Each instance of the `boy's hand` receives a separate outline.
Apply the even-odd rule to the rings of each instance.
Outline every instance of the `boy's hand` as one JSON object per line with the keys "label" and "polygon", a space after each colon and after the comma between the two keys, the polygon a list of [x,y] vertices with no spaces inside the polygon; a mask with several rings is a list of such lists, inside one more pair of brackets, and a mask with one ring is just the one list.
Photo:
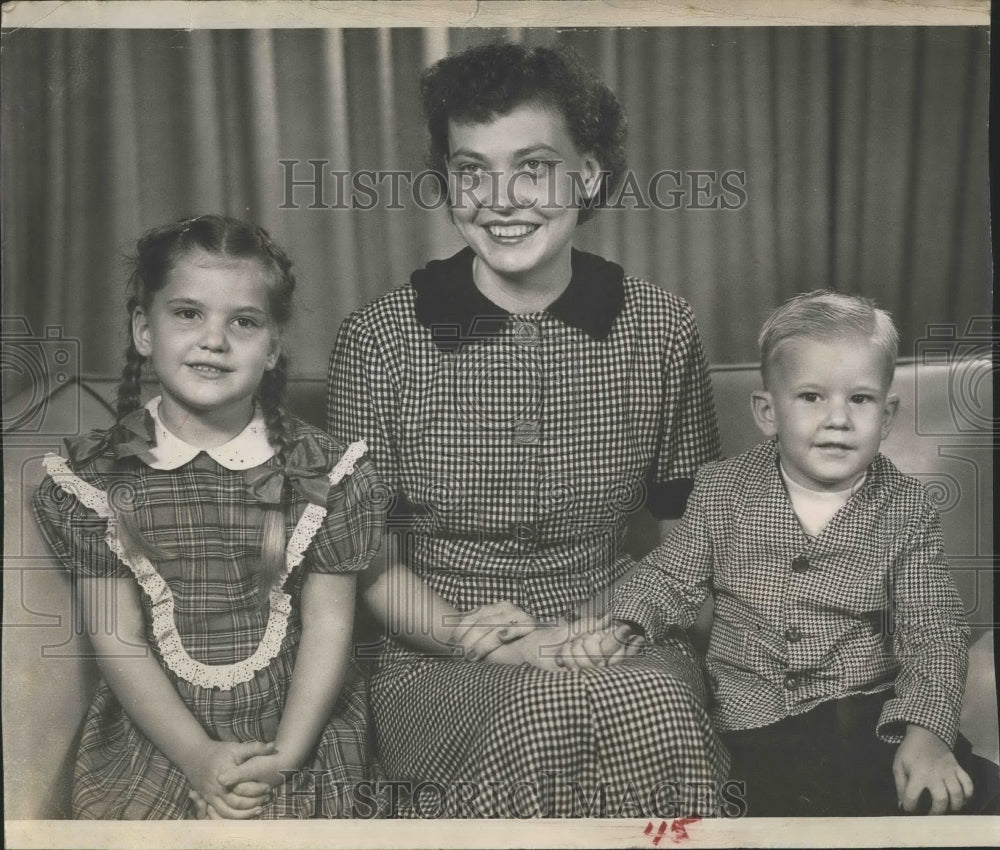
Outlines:
{"label": "boy's hand", "polygon": [[942,740],[932,732],[918,725],[910,724],[894,758],[893,771],[900,807],[907,812],[916,811],[920,795],[926,788],[932,798],[929,814],[938,815],[951,811],[959,812],[973,793],[973,784],[971,778],[958,764],[952,752]]}
{"label": "boy's hand", "polygon": [[569,639],[558,650],[556,662],[559,666],[567,670],[591,669],[612,666],[641,652],[645,644],[645,638],[634,630],[629,624],[613,622],[609,616],[604,616],[592,630]]}

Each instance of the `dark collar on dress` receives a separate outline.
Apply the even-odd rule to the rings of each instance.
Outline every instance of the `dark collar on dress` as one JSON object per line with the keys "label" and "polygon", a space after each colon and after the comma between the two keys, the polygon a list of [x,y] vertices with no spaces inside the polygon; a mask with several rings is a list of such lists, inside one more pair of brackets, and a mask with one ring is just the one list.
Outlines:
{"label": "dark collar on dress", "polygon": [[[512,314],[487,299],[475,285],[472,274],[474,254],[471,248],[465,248],[448,259],[432,261],[411,275],[411,282],[416,294],[416,316],[421,325],[430,329],[434,344],[445,350],[456,350],[463,344],[487,338],[502,331]],[[571,255],[572,273],[570,284],[547,309],[548,313],[568,325],[580,329],[596,340],[606,339],[624,305],[623,268],[592,254],[574,250]]]}

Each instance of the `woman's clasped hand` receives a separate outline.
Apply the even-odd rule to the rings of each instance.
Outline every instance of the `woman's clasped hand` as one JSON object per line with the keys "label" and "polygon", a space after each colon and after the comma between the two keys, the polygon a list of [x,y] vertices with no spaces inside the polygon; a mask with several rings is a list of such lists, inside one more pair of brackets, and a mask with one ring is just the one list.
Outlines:
{"label": "woman's clasped hand", "polygon": [[538,621],[509,601],[502,601],[480,607],[464,614],[452,632],[452,642],[462,649],[464,660],[516,665],[527,664],[554,672],[567,672],[612,666],[641,653],[646,640],[627,624],[613,623],[607,615],[598,618],[584,617],[574,620],[559,618]]}

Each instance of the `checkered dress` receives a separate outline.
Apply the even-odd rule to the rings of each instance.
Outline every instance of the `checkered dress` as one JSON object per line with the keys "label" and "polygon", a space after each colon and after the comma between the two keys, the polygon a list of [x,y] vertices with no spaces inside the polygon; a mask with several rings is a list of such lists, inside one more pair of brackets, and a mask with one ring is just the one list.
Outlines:
{"label": "checkered dress", "polygon": [[[126,489],[143,537],[167,556],[154,565],[172,594],[176,631],[188,656],[205,665],[231,665],[248,658],[261,644],[270,613],[258,603],[257,578],[264,506],[250,497],[243,474],[225,467],[204,452],[175,469],[154,469],[135,456],[118,459],[108,450],[71,471],[81,481],[107,495],[112,505]],[[141,596],[150,647],[172,684],[211,738],[222,741],[273,741],[289,688],[302,627],[298,601],[306,572],[339,573],[364,569],[379,546],[383,513],[373,508],[368,493],[379,484],[371,462],[362,457],[340,483],[330,488],[325,517],[282,589],[292,597],[287,629],[274,658],[248,680],[227,688],[196,685],[170,670],[153,631],[153,606],[145,591]],[[102,682],[87,714],[77,755],[72,808],[77,818],[120,819],[186,818],[194,815],[188,799],[190,786],[182,773],[136,728],[106,683]],[[109,523],[66,488],[80,485],[70,480],[65,487],[48,475],[32,501],[38,522],[50,547],[75,578],[134,578],[132,570],[112,551],[104,536]],[[323,730],[309,768],[326,771],[326,783],[369,778],[368,708],[365,684],[359,668],[351,667],[330,720]],[[265,810],[265,817],[302,816],[312,804],[311,778],[298,782],[293,787],[303,793],[286,800],[287,785]],[[297,421],[293,429],[296,442],[308,435],[327,459],[329,472],[344,451],[319,430]],[[309,502],[286,486],[282,510],[290,536]],[[322,803],[337,814],[338,800]],[[274,456],[265,465],[278,467]]]}
{"label": "checkered dress", "polygon": [[716,605],[707,660],[716,700],[713,718],[720,731],[759,728],[807,711],[830,699],[894,689],[879,718],[877,732],[884,741],[898,744],[908,722],[930,729],[951,746],[955,743],[965,684],[969,628],[944,555],[939,516],[920,483],[900,473],[888,459],[878,454],[870,468],[864,485],[834,516],[818,537],[808,537],[798,523],[781,480],[775,442],[767,442],[740,456],[702,468],[683,520],[614,598],[613,616],[639,624],[652,639],[692,622],[711,588]]}
{"label": "checkered dress", "polygon": [[[719,442],[706,364],[692,313],[684,301],[592,255],[573,252],[573,277],[565,293],[545,311],[511,316],[481,295],[472,281],[472,252],[468,249],[413,274],[411,286],[396,289],[344,320],[330,362],[329,431],[343,440],[365,436],[382,478],[398,494],[393,513],[409,514],[409,565],[435,591],[462,611],[506,599],[539,618],[570,615],[581,601],[602,596],[633,562],[620,548],[629,515],[647,504],[662,514],[679,514],[698,465],[718,456]],[[381,758],[391,777],[416,781],[493,783],[503,789],[552,769],[591,792],[599,782],[642,790],[671,779],[713,783],[722,777],[727,757],[707,721],[700,669],[685,643],[679,642],[648,659],[593,675],[426,659],[393,644],[384,652],[371,690]],[[578,815],[568,797],[539,802],[539,814]],[[487,814],[510,814],[503,792]]]}

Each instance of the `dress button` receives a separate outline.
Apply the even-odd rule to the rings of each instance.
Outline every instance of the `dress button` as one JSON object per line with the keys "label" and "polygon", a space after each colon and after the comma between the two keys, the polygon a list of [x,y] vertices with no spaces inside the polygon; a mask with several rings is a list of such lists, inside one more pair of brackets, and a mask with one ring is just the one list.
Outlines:
{"label": "dress button", "polygon": [[525,523],[518,523],[514,529],[514,536],[517,543],[522,551],[533,550],[535,547],[537,536],[537,531],[531,524]]}
{"label": "dress button", "polygon": [[806,572],[810,567],[807,557],[803,555],[800,555],[793,559],[791,566],[794,572]]}
{"label": "dress button", "polygon": [[514,335],[517,342],[528,346],[537,344],[540,335],[540,331],[537,325],[533,322],[521,320],[514,320]]}
{"label": "dress button", "polygon": [[785,637],[788,642],[798,642],[803,637],[801,630],[797,627],[792,626],[785,631]]}
{"label": "dress button", "polygon": [[790,691],[796,690],[800,684],[800,679],[796,674],[790,673],[785,676],[784,683],[785,688]]}
{"label": "dress button", "polygon": [[514,438],[517,443],[522,444],[533,444],[539,442],[539,422],[528,420],[520,420],[514,424]]}

